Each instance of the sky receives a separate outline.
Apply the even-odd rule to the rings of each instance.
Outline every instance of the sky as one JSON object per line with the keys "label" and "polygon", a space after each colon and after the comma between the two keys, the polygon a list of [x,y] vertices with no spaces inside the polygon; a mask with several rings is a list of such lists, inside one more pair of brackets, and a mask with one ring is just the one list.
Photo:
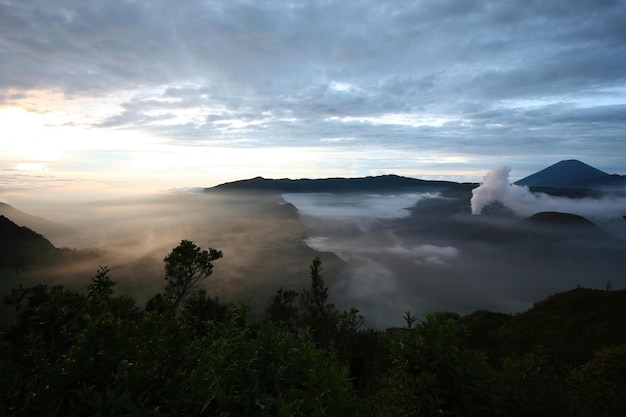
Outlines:
{"label": "sky", "polygon": [[350,1],[273,1],[61,0],[0,0],[0,199],[11,201],[34,191],[40,199],[69,190],[75,198],[95,198],[122,192],[208,186],[259,175],[269,178],[295,178],[350,177],[394,173],[418,178],[478,181],[495,166],[509,165],[513,182],[563,159],[578,159],[608,173],[626,174],[626,2],[609,0],[534,1],[480,0]]}

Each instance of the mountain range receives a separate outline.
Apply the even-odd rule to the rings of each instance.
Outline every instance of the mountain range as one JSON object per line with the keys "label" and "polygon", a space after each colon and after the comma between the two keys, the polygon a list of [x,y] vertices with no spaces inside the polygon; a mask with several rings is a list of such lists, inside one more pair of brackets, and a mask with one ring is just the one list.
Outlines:
{"label": "mountain range", "polygon": [[[354,178],[298,179],[271,179],[260,177],[229,182],[205,189],[207,191],[241,191],[293,193],[352,192],[370,192],[423,190],[428,188],[434,191],[459,185],[458,183],[446,181],[432,181],[412,178],[390,174],[386,175]],[[626,189],[626,176],[606,173],[578,160],[564,160],[515,182],[516,185],[538,188],[592,190],[604,191],[616,189]]]}
{"label": "mountain range", "polygon": [[350,192],[379,192],[391,190],[398,191],[428,188],[434,189],[456,185],[457,183],[445,181],[431,181],[400,176],[391,174],[392,175],[373,176],[354,178],[299,179],[268,179],[261,177],[224,183],[205,190],[212,191],[262,191],[294,193]]}
{"label": "mountain range", "polygon": [[[452,195],[462,204],[475,184],[463,184],[446,181],[432,181],[393,175],[382,175],[357,178],[293,179],[270,179],[259,177],[220,184],[204,191],[230,191],[284,193],[347,193],[370,192],[439,191],[445,189],[448,196]],[[54,248],[53,244],[47,238],[52,237],[53,243],[56,239],[77,236],[78,232],[68,226],[22,212],[7,204],[0,202],[0,245],[4,253],[21,252],[26,242],[37,242],[34,246],[41,248]],[[564,160],[520,180],[514,184],[536,188],[559,189],[602,189],[608,187],[623,186],[626,190],[626,176],[618,175],[611,175],[577,160]],[[588,220],[580,218],[572,220],[574,216],[555,213],[543,213],[530,218],[527,224],[534,224],[538,227],[550,223],[557,225],[566,223],[570,226],[578,226]],[[436,211],[446,210],[436,202],[432,203],[437,205]],[[447,208],[454,211],[460,208],[451,206]],[[11,242],[20,242],[16,246]]]}

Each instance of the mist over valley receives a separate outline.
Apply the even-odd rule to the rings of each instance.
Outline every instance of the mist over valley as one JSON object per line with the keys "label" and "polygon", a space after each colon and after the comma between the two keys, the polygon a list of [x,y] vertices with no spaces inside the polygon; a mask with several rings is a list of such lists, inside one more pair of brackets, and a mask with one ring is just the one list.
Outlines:
{"label": "mist over valley", "polygon": [[[405,310],[420,315],[430,311],[452,311],[464,315],[480,309],[509,313],[525,311],[534,302],[556,292],[582,287],[624,289],[626,284],[623,272],[626,265],[626,223],[623,219],[626,198],[620,189],[570,189],[559,187],[541,191],[508,182],[509,167],[498,167],[489,173],[482,184],[422,181],[393,176],[315,181],[302,188],[303,182],[255,179],[204,190],[198,189],[73,205],[47,213],[43,210],[30,217],[5,203],[0,213],[16,224],[43,234],[56,248],[45,250],[46,255],[21,253],[22,267],[6,265],[0,269],[3,295],[18,284],[57,283],[79,289],[85,287],[99,265],[109,265],[120,290],[145,302],[163,286],[163,258],[184,238],[203,248],[218,248],[225,256],[216,263],[212,276],[203,284],[208,293],[225,301],[238,300],[248,303],[259,316],[278,288],[300,290],[308,285],[310,260],[319,255],[332,301],[342,308],[356,307],[365,318],[365,326],[379,329],[401,325]],[[351,181],[358,185],[353,191],[348,187]],[[250,182],[263,183],[263,187],[254,187]]]}

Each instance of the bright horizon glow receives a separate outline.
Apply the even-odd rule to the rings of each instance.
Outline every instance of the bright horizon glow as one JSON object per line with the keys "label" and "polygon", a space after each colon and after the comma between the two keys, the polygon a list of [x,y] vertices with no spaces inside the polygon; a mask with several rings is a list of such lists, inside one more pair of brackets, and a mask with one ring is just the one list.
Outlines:
{"label": "bright horizon glow", "polygon": [[[381,168],[360,168],[352,161],[351,167],[343,168],[344,160],[386,165],[388,161],[403,161],[412,159],[407,152],[384,150],[335,150],[321,147],[236,147],[217,146],[198,144],[175,144],[146,133],[112,129],[98,129],[81,124],[63,123],[63,117],[68,118],[71,114],[42,113],[29,111],[23,107],[5,107],[0,109],[0,118],[9,133],[9,139],[0,146],[4,165],[19,171],[47,172],[51,181],[66,174],[70,179],[74,173],[65,169],[69,164],[80,169],[82,155],[86,153],[93,164],[103,164],[99,172],[86,165],[78,175],[83,178],[120,179],[146,183],[146,191],[152,192],[179,187],[210,187],[224,182],[261,176],[269,178],[317,178],[343,176],[348,177],[393,174],[435,179],[449,177],[477,180],[483,175],[483,171],[417,170],[413,169],[389,170]],[[469,157],[457,156],[416,157],[415,163],[425,167],[442,163],[463,164],[470,162]],[[386,116],[381,123],[393,124],[394,117]],[[116,165],[122,169],[106,171],[107,167]],[[88,115],[84,118],[93,124],[94,119]],[[222,123],[239,124],[231,120]],[[58,98],[54,104],[63,105]],[[404,119],[397,124],[407,124]],[[238,127],[245,127],[243,120]],[[36,180],[43,181],[39,175]]]}
{"label": "bright horizon glow", "polygon": [[112,0],[101,6],[77,0],[64,0],[57,6],[35,0],[28,2],[0,2],[0,50],[4,51],[0,74],[0,202],[51,188],[73,200],[109,195],[199,187],[259,176],[270,178],[316,178],[398,174],[416,178],[479,182],[489,170],[504,164],[513,167],[512,179],[521,178],[564,159],[578,159],[610,174],[626,174],[626,78],[626,41],[620,17],[626,14],[626,2],[585,3],[575,7],[480,1],[470,4],[433,5],[430,0],[382,5],[352,1],[316,3],[280,1],[259,5],[237,0],[220,5],[216,14],[214,1],[189,0],[182,5]]}

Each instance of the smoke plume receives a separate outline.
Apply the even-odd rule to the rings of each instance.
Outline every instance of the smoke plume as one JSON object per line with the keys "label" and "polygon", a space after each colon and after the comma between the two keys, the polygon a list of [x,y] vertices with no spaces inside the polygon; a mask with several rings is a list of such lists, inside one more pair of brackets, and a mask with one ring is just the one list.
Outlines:
{"label": "smoke plume", "polygon": [[575,198],[557,197],[542,193],[532,193],[527,186],[520,186],[509,183],[509,175],[511,168],[507,166],[499,166],[485,175],[483,183],[472,191],[471,206],[472,214],[481,214],[482,210],[490,204],[497,202],[521,216],[527,216],[544,211],[550,211],[570,213],[595,219],[621,219],[626,207],[626,197],[607,195],[601,198]]}

